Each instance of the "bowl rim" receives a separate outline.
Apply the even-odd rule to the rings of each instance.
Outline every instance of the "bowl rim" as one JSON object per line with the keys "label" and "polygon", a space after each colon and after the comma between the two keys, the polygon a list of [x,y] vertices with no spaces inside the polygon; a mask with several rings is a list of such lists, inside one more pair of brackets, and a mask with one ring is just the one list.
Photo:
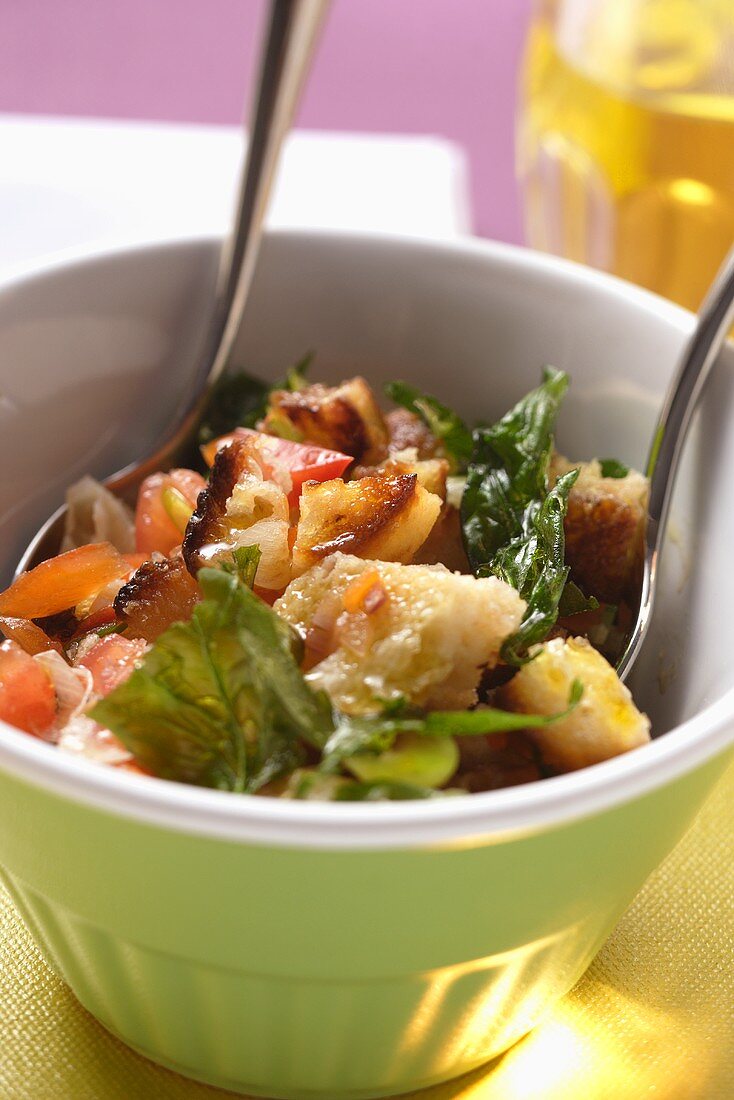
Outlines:
{"label": "bowl rim", "polygon": [[[303,802],[243,796],[132,774],[48,750],[50,746],[0,721],[0,767],[17,778],[66,799],[154,827],[238,843],[324,850],[377,850],[397,848],[465,846],[509,839],[569,824],[640,798],[700,767],[734,742],[734,686],[716,701],[648,745],[608,761],[571,773],[520,786],[443,800],[363,804]],[[302,248],[326,244],[354,249],[396,250],[448,259],[484,259],[500,266],[563,280],[581,288],[590,286],[638,309],[646,310],[685,336],[694,324],[691,313],[645,290],[593,269],[517,246],[473,238],[445,241],[341,231],[278,229],[269,234]],[[24,264],[0,278],[0,294],[69,269],[154,251],[215,247],[220,241],[209,234],[137,244],[109,243],[70,249],[34,264]]]}

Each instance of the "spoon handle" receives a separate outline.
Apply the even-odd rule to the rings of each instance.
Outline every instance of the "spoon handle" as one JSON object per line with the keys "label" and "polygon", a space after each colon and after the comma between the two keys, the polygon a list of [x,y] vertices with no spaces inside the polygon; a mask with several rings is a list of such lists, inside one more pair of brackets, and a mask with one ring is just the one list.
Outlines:
{"label": "spoon handle", "polygon": [[106,486],[119,494],[131,494],[148,473],[174,465],[190,443],[212,387],[227,367],[240,329],[260,246],[264,221],[284,139],[290,128],[304,82],[308,74],[319,31],[327,13],[330,0],[271,0],[257,83],[244,168],[241,176],[233,228],[222,248],[212,318],[191,402],[156,452],[106,479]]}
{"label": "spoon handle", "polygon": [[618,675],[624,680],[638,654],[648,626],[657,578],[660,555],[669,516],[670,505],[683,448],[699,398],[734,319],[734,246],[722,264],[699,310],[697,323],[685,347],[678,367],[671,381],[659,415],[647,463],[647,474],[650,480],[648,516],[645,538],[645,557],[639,614],[626,649],[617,666]]}
{"label": "spoon handle", "polygon": [[308,73],[319,32],[331,0],[272,0],[264,50],[262,55],[245,168],[240,183],[234,226],[221,254],[206,380],[210,386],[227,366],[240,326],[258,255],[264,221],[284,139],[291,126],[302,88]]}
{"label": "spoon handle", "polygon": [[[103,484],[120,496],[130,498],[148,474],[176,466],[190,448],[213,385],[227,366],[239,331],[260,246],[263,223],[283,141],[290,126],[311,61],[319,31],[331,0],[271,0],[246,156],[232,231],[222,250],[212,319],[192,398],[154,453],[109,476]],[[67,513],[64,504],[49,517],[30,542],[16,568],[15,577],[58,551]]]}

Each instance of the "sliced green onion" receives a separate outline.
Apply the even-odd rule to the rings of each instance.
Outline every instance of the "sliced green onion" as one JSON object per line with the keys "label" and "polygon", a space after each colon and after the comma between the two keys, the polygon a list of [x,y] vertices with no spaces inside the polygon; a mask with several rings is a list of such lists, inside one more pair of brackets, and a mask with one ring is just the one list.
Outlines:
{"label": "sliced green onion", "polygon": [[163,489],[161,499],[166,513],[178,530],[183,534],[194,511],[193,507],[179,489],[169,486]]}

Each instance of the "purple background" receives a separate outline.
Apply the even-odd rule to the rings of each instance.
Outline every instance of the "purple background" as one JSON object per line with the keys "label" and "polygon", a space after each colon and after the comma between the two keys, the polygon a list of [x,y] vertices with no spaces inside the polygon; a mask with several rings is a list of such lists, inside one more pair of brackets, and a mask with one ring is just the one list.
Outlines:
{"label": "purple background", "polygon": [[[301,127],[441,134],[465,146],[470,158],[476,231],[505,240],[520,240],[520,225],[513,167],[513,122],[518,61],[532,0],[335,0],[299,118]],[[255,37],[263,4],[257,0],[0,0],[0,111],[231,124],[239,120],[253,62]]]}

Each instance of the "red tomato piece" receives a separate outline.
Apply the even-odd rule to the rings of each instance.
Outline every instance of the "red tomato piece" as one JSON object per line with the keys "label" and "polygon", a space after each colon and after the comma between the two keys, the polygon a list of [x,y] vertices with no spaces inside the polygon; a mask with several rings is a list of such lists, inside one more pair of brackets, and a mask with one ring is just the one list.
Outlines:
{"label": "red tomato piece", "polygon": [[101,696],[106,696],[130,676],[146,649],[146,643],[138,639],[129,639],[119,635],[109,635],[102,638],[77,660],[77,664],[86,668],[92,673],[94,691]]}
{"label": "red tomato piece", "polygon": [[187,522],[196,505],[198,495],[206,486],[204,479],[196,472],[186,469],[175,469],[167,473],[157,473],[146,478],[140,489],[137,502],[135,521],[136,533],[136,548],[139,554],[149,556],[155,551],[168,554],[181,543]]}
{"label": "red tomato piece", "polygon": [[122,555],[129,565],[132,573],[136,570],[149,559],[147,555],[139,552],[133,553],[126,553]]}
{"label": "red tomato piece", "polygon": [[110,543],[96,543],[74,549],[43,562],[31,570],[19,576],[7,590],[0,595],[0,616],[31,619],[49,616],[76,606],[98,592],[109,582],[128,575],[131,567]]}
{"label": "red tomato piece", "polygon": [[56,695],[51,679],[43,667],[13,641],[7,641],[0,645],[0,719],[35,736],[42,737],[53,725],[56,714]]}
{"label": "red tomato piece", "polygon": [[206,461],[211,465],[218,450],[237,438],[249,438],[255,443],[266,464],[287,471],[291,478],[292,488],[288,498],[291,505],[296,504],[305,481],[327,481],[341,476],[354,459],[348,455],[307,443],[301,443],[245,428],[238,428],[233,432],[202,447],[202,453]]}

